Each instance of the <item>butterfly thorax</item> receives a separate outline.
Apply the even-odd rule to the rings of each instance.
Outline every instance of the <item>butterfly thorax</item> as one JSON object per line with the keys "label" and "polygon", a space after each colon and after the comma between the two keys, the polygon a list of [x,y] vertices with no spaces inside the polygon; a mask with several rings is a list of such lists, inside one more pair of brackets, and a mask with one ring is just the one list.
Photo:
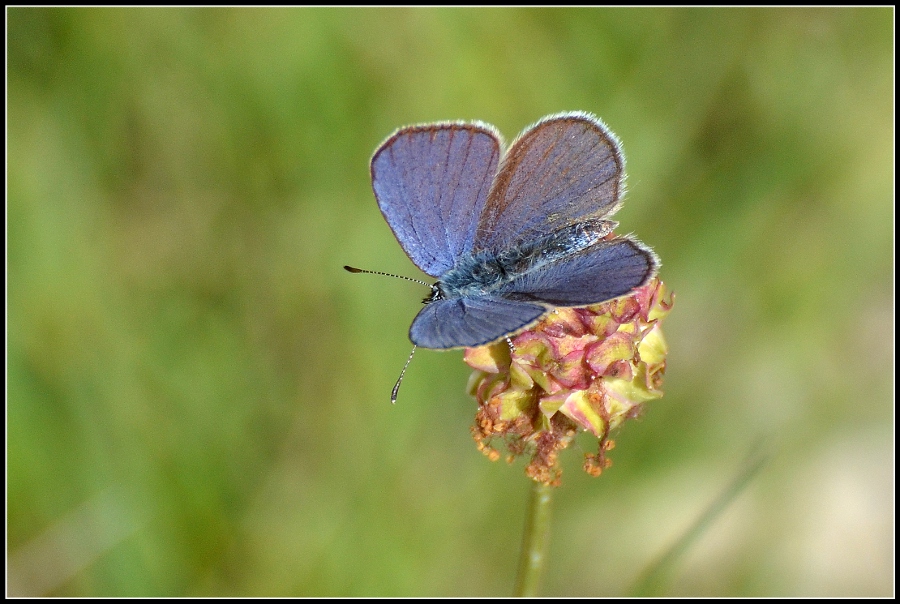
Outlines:
{"label": "butterfly thorax", "polygon": [[564,227],[542,237],[512,246],[499,252],[483,250],[464,256],[432,286],[432,293],[423,302],[427,304],[438,300],[472,296],[482,296],[501,291],[509,294],[506,286],[530,272],[540,270],[550,264],[595,245],[617,226],[617,222],[597,219],[589,219],[583,222]]}

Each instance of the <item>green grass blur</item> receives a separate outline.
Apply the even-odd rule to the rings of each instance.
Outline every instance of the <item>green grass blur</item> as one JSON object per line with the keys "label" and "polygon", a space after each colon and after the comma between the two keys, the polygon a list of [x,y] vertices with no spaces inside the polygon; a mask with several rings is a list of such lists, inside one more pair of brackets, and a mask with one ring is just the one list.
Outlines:
{"label": "green grass blur", "polygon": [[406,333],[426,288],[397,280],[345,273],[343,263],[419,277],[375,207],[367,165],[374,148],[398,126],[425,121],[476,118],[496,125],[508,139],[544,115],[566,110],[593,111],[620,136],[628,159],[629,195],[617,220],[660,253],[663,279],[678,297],[665,326],[670,352],[665,396],[617,433],[612,468],[595,480],[579,470],[589,439],[564,454],[563,486],[556,493],[550,558],[543,594],[608,597],[628,593],[643,570],[667,549],[744,468],[746,455],[760,442],[772,460],[677,563],[657,593],[676,596],[887,596],[893,591],[893,217],[893,9],[740,10],[582,9],[62,9],[8,8],[8,294],[7,515],[10,593],[67,596],[209,595],[334,596],[501,596],[511,594],[527,491],[522,465],[493,464],[477,452],[468,431],[474,413],[460,352],[418,351],[394,407],[389,393],[410,349]]}

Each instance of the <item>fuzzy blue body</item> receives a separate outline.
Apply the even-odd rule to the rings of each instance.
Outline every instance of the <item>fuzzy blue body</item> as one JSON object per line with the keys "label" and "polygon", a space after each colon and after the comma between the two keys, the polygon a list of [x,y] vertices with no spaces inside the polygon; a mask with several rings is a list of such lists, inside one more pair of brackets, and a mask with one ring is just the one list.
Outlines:
{"label": "fuzzy blue body", "polygon": [[[590,220],[566,227],[535,240],[527,241],[498,253],[483,251],[463,257],[455,267],[444,274],[433,288],[434,299],[447,299],[482,296],[498,293],[515,294],[508,289],[511,284],[525,276],[546,270],[558,261],[582,252],[597,244],[615,228],[616,222],[601,220]],[[521,292],[521,296],[527,297],[527,292]]]}

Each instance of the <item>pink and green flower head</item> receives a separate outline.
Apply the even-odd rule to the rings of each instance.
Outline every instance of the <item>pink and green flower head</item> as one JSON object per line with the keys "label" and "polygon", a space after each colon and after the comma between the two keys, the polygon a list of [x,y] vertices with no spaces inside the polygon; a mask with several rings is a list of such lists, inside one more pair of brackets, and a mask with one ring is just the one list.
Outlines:
{"label": "pink and green flower head", "polygon": [[598,439],[598,453],[585,455],[584,470],[595,477],[611,464],[605,453],[614,446],[609,433],[627,419],[638,416],[644,403],[661,397],[667,349],[660,325],[672,306],[674,295],[655,277],[628,295],[608,302],[581,308],[559,308],[548,314],[532,328],[513,337],[489,345],[466,349],[464,361],[475,370],[469,380],[469,391],[477,400],[479,406],[472,432],[479,449],[495,461],[502,456],[493,444],[499,439],[505,442],[509,461],[526,454],[532,455],[525,472],[534,480],[558,486],[561,472],[558,456],[574,439],[579,430],[590,432]]}

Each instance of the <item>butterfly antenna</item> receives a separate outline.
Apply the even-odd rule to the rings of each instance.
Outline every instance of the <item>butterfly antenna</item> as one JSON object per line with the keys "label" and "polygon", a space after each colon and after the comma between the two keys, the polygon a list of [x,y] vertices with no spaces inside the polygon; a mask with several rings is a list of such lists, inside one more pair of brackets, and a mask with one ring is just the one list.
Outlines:
{"label": "butterfly antenna", "polygon": [[431,284],[425,282],[417,279],[384,272],[367,270],[344,265],[345,270],[352,273],[363,273],[380,275],[403,279],[421,284],[431,288]]}
{"label": "butterfly antenna", "polygon": [[[343,268],[347,271],[353,273],[363,273],[387,276],[398,278],[418,283],[427,287],[433,287],[431,284],[417,279],[412,278],[379,271],[373,271],[344,265]],[[417,348],[415,344],[412,350],[391,393],[391,403],[396,404],[399,389],[403,378]]]}
{"label": "butterfly antenna", "polygon": [[415,344],[402,371],[392,391],[391,398],[391,403],[396,404],[399,388],[405,373],[416,350],[417,346]]}

